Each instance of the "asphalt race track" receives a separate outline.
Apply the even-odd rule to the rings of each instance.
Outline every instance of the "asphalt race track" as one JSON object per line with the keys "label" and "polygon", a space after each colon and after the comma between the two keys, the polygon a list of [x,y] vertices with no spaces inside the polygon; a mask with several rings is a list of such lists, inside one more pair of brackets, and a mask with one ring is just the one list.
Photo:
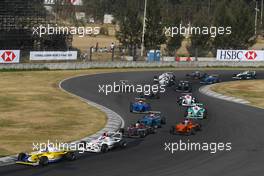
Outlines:
{"label": "asphalt race track", "polygon": [[[200,85],[198,81],[193,81],[193,93],[200,101],[204,103],[208,109],[208,119],[202,122],[203,130],[192,136],[173,136],[169,134],[169,128],[177,122],[183,119],[184,109],[176,104],[176,99],[180,94],[170,89],[162,95],[160,100],[149,100],[154,110],[158,110],[163,112],[167,119],[167,125],[158,130],[157,134],[148,136],[142,140],[140,139],[131,140],[127,148],[123,150],[118,149],[105,154],[86,154],[79,156],[78,160],[71,162],[62,162],[50,165],[46,167],[35,167],[15,165],[0,167],[0,176],[89,176],[165,176],[242,176],[263,175],[264,169],[264,110],[247,106],[216,99],[203,95],[198,92]],[[106,96],[98,93],[98,84],[106,84],[125,79],[130,80],[134,83],[151,83],[154,75],[162,72],[135,72],[133,73],[117,73],[78,77],[68,80],[62,84],[63,88],[75,94],[103,105],[113,110],[121,115],[127,124],[134,123],[143,115],[129,113],[129,102],[133,100],[136,95],[130,94],[114,94]],[[187,141],[188,139],[192,142],[217,142],[232,143],[232,151],[220,151],[215,154],[199,151],[177,152],[173,154],[164,151],[164,144],[171,142]],[[219,74],[222,81],[230,81],[232,74],[238,72],[230,71],[209,71],[209,73]],[[175,74],[178,80],[182,80],[189,71],[177,71]],[[264,79],[264,72],[258,72],[258,78]]]}

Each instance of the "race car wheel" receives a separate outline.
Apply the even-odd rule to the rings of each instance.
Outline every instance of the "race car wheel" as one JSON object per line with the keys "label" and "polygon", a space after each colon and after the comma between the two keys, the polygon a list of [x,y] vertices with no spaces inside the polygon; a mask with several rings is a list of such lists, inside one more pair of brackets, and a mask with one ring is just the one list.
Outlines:
{"label": "race car wheel", "polygon": [[120,141],[120,146],[122,149],[127,147],[127,142],[125,141]]}
{"label": "race car wheel", "polygon": [[190,136],[195,134],[195,130],[193,128],[189,130],[188,135]]}
{"label": "race car wheel", "polygon": [[41,156],[39,160],[39,164],[42,166],[44,166],[48,165],[48,163],[49,161],[47,156]]}
{"label": "race car wheel", "polygon": [[18,161],[23,161],[25,159],[26,155],[25,153],[19,153],[18,157]]}
{"label": "race car wheel", "polygon": [[74,152],[68,152],[65,156],[66,159],[70,161],[72,161],[76,159],[76,156]]}
{"label": "race car wheel", "polygon": [[158,125],[154,125],[153,128],[156,129],[160,127]]}
{"label": "race car wheel", "polygon": [[185,111],[184,115],[185,119],[188,115],[188,111]]}
{"label": "race car wheel", "polygon": [[86,146],[87,142],[85,141],[81,141],[80,144],[81,145],[84,147]]}
{"label": "race car wheel", "polygon": [[153,128],[152,127],[151,134],[156,134],[157,133],[157,129]]}
{"label": "race car wheel", "polygon": [[108,145],[107,144],[103,144],[101,148],[101,152],[106,153],[108,150]]}
{"label": "race car wheel", "polygon": [[170,130],[170,134],[173,134],[174,136],[175,132],[175,127],[173,125]]}
{"label": "race car wheel", "polygon": [[130,103],[130,107],[128,108],[130,108],[130,112],[133,112],[133,105],[134,104]]}
{"label": "race car wheel", "polygon": [[139,134],[140,138],[144,138],[146,135],[147,134],[143,131],[140,131]]}
{"label": "race car wheel", "polygon": [[125,133],[125,129],[124,128],[120,128],[119,131],[120,133],[124,134]]}
{"label": "race car wheel", "polygon": [[202,125],[200,124],[199,123],[195,129],[197,131],[201,131],[202,129]]}
{"label": "race car wheel", "polygon": [[166,124],[166,119],[167,118],[163,117],[161,119],[161,124],[165,124],[164,125]]}
{"label": "race car wheel", "polygon": [[206,119],[207,117],[207,111],[205,110],[203,114],[203,119]]}

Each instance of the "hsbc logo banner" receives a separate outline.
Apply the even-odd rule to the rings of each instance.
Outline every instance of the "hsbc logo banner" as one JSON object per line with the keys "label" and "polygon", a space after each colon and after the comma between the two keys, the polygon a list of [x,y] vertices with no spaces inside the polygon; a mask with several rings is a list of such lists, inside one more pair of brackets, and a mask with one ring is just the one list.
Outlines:
{"label": "hsbc logo banner", "polygon": [[0,50],[0,63],[5,63],[10,64],[15,63],[19,63],[20,59],[20,50]]}
{"label": "hsbc logo banner", "polygon": [[260,50],[217,50],[217,60],[220,61],[264,61],[264,51]]}

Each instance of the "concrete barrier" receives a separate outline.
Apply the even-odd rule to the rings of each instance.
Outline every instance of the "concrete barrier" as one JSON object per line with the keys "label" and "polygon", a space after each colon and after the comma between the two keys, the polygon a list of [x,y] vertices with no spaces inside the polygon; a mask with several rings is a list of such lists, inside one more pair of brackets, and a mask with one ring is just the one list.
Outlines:
{"label": "concrete barrier", "polygon": [[0,64],[0,70],[6,69],[25,70],[45,69],[54,70],[84,69],[97,68],[149,68],[158,67],[156,68],[162,67],[185,68],[193,68],[216,67],[256,67],[254,68],[260,67],[264,67],[264,62],[235,62],[209,61],[187,62],[143,62],[145,61],[138,62],[134,62],[130,61],[132,62],[80,62],[72,63],[74,62],[58,63],[42,63],[44,64],[36,63],[32,63],[10,64]]}

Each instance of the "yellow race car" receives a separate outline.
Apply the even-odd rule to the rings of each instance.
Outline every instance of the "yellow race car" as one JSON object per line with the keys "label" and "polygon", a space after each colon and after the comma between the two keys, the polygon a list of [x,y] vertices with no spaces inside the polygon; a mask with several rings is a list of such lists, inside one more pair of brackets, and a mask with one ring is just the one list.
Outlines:
{"label": "yellow race car", "polygon": [[57,162],[65,159],[66,160],[71,161],[76,159],[76,155],[75,152],[71,151],[64,151],[49,147],[44,150],[36,152],[33,152],[29,154],[24,153],[20,153],[18,156],[16,163],[18,164],[22,164],[35,166],[42,165],[40,166],[45,166],[51,163]]}

